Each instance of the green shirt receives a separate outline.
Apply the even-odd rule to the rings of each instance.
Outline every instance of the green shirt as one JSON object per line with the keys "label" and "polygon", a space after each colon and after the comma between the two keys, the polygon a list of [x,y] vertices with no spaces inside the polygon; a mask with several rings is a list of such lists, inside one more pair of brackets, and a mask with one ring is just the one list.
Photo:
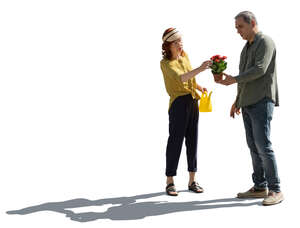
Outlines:
{"label": "green shirt", "polygon": [[276,70],[276,50],[275,45],[271,38],[265,35],[258,31],[252,43],[247,42],[242,51],[240,56],[239,75],[235,77],[238,84],[238,92],[236,100],[236,107],[240,108],[257,103],[259,101],[265,97],[270,97],[275,104],[275,106],[279,106],[278,90]]}
{"label": "green shirt", "polygon": [[191,94],[193,98],[199,100],[200,98],[199,94],[196,91],[197,86],[195,78],[190,79],[186,82],[182,82],[181,79],[181,75],[188,72],[192,70],[188,56],[185,53],[185,56],[181,57],[180,56],[178,60],[169,60],[165,58],[163,58],[160,62],[160,66],[163,74],[165,85],[166,90],[170,97],[169,103],[169,107],[170,109],[171,105],[175,99],[179,96],[188,95],[186,94]]}

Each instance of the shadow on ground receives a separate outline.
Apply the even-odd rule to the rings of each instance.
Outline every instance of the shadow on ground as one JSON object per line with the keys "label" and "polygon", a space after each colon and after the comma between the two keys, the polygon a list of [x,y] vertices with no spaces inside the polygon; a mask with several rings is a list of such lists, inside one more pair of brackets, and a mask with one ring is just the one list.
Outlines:
{"label": "shadow on ground", "polygon": [[[107,198],[108,199],[90,200],[81,198],[60,202],[51,202],[24,208],[19,210],[7,211],[6,213],[11,215],[16,214],[21,215],[25,215],[37,212],[46,211],[50,211],[64,214],[73,221],[82,222],[87,222],[101,219],[120,220],[136,220],[151,216],[155,216],[179,212],[197,211],[204,210],[221,208],[242,207],[246,207],[256,205],[261,205],[261,202],[256,202],[258,201],[251,202],[235,198],[229,198],[201,201],[179,202],[157,201],[137,202],[137,200],[142,200],[165,195],[165,192],[159,192],[157,193],[143,194],[129,197]],[[104,212],[90,212],[76,213],[71,210],[73,209],[91,206],[101,206],[111,204],[113,205]]]}

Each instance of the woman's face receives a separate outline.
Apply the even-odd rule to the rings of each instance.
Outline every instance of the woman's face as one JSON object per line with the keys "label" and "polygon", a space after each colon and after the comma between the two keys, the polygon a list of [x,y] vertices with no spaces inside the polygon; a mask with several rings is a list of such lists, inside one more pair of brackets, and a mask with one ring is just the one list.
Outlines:
{"label": "woman's face", "polygon": [[183,46],[182,39],[180,38],[171,43],[170,48],[171,51],[173,56],[174,57],[178,56],[182,51],[183,50]]}

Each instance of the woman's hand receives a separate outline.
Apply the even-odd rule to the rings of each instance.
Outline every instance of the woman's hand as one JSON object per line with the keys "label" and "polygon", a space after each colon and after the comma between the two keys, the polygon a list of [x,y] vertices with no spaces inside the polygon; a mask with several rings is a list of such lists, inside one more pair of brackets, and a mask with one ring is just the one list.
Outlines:
{"label": "woman's hand", "polygon": [[199,68],[200,68],[201,71],[203,71],[207,69],[209,69],[212,64],[212,61],[210,60],[206,60],[208,61],[204,61]]}
{"label": "woman's hand", "polygon": [[198,90],[203,93],[206,92],[208,92],[207,88],[201,86],[197,84],[197,90]]}

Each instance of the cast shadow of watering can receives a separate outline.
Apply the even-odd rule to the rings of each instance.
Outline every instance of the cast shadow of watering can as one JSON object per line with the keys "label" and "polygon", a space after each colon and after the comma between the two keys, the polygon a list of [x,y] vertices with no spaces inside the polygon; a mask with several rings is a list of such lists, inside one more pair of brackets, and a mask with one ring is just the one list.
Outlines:
{"label": "cast shadow of watering can", "polygon": [[203,92],[200,99],[199,110],[201,112],[212,112],[212,108],[211,97],[212,92],[208,93],[210,94],[208,96],[206,91],[204,92]]}

